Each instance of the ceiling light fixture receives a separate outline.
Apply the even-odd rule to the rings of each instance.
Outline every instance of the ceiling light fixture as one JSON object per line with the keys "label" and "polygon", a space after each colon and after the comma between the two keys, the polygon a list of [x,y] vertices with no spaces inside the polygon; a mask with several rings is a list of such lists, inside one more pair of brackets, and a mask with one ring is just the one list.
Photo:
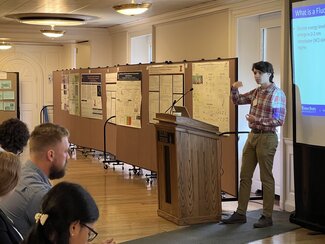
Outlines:
{"label": "ceiling light fixture", "polygon": [[21,23],[35,25],[59,26],[76,26],[85,24],[86,22],[90,20],[95,19],[95,17],[83,15],[65,14],[42,13],[22,13],[20,14],[14,14],[5,16],[5,17],[17,20]]}
{"label": "ceiling light fixture", "polygon": [[131,15],[129,16],[137,15],[141,14],[145,12],[150,8],[151,4],[152,3],[135,3],[135,1],[133,0],[131,0],[131,3],[124,4],[118,5],[113,6],[113,9],[119,13],[126,15]]}
{"label": "ceiling light fixture", "polygon": [[42,34],[48,37],[53,38],[58,38],[63,36],[65,32],[64,30],[54,30],[54,26],[52,25],[50,30],[40,30]]}
{"label": "ceiling light fixture", "polygon": [[11,48],[13,46],[9,43],[5,42],[1,42],[0,45],[0,50],[7,50]]}

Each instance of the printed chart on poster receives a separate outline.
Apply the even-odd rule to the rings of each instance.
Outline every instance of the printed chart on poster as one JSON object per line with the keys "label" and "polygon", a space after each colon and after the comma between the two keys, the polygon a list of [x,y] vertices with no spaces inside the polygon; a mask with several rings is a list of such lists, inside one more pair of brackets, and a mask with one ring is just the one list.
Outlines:
{"label": "printed chart on poster", "polygon": [[80,75],[76,73],[72,74],[64,74],[62,75],[61,86],[61,110],[68,111],[70,115],[75,115],[80,116],[80,98],[79,83]]}
{"label": "printed chart on poster", "polygon": [[119,72],[117,77],[116,96],[116,124],[124,126],[134,127],[137,128],[141,128],[141,103],[142,99],[141,92],[141,88],[142,72]]}
{"label": "printed chart on poster", "polygon": [[82,78],[81,83],[81,116],[83,117],[95,119],[102,119],[103,117],[102,113],[101,84],[101,74],[90,73],[88,74],[81,74]]}
{"label": "printed chart on poster", "polygon": [[193,63],[192,68],[193,100],[193,118],[219,127],[220,132],[224,132],[229,131],[230,126],[229,115],[230,92],[229,61],[218,61],[216,62],[207,62]]}
{"label": "printed chart on poster", "polygon": [[[183,94],[184,90],[184,74],[185,64],[176,64],[172,65],[155,65],[149,66],[149,123],[157,123],[154,119],[156,117],[156,113],[173,113],[171,106],[174,100],[178,100]],[[183,106],[184,103],[182,98],[174,105]]]}

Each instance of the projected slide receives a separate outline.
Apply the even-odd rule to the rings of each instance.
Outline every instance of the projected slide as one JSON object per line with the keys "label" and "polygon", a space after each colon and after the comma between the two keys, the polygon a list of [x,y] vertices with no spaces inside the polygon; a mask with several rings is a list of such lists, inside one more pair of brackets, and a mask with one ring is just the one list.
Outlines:
{"label": "projected slide", "polygon": [[292,10],[292,28],[293,60],[294,84],[299,88],[301,103],[301,112],[303,116],[325,116],[325,4],[317,4],[317,5],[294,7]]}

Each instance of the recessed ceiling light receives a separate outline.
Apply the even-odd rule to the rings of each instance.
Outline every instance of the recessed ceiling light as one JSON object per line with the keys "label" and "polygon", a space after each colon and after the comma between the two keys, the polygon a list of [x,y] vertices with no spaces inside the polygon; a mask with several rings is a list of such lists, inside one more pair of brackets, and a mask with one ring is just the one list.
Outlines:
{"label": "recessed ceiling light", "polygon": [[61,26],[76,26],[85,24],[88,20],[96,19],[96,17],[83,15],[65,14],[42,13],[41,13],[23,13],[19,14],[14,14],[5,16],[5,17],[17,20],[21,23],[35,25]]}
{"label": "recessed ceiling light", "polygon": [[113,6],[114,10],[118,12],[119,13],[126,15],[137,15],[141,14],[145,12],[150,8],[151,4],[152,3],[135,3],[135,1],[133,0],[129,3],[118,5]]}

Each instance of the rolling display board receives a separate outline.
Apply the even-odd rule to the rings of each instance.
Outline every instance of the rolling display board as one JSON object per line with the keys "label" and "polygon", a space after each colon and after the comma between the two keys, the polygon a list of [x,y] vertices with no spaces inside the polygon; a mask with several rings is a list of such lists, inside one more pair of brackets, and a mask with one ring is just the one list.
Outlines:
{"label": "rolling display board", "polygon": [[[174,105],[185,106],[193,118],[220,127],[220,133],[237,131],[237,113],[236,106],[231,103],[230,90],[231,84],[237,80],[237,58],[229,59],[208,60],[174,63],[127,65],[113,67],[89,69],[78,69],[58,71],[53,72],[54,82],[54,122],[62,125],[69,129],[71,134],[70,141],[79,146],[104,151],[103,145],[104,141],[103,135],[105,121],[112,116],[117,116],[106,126],[106,151],[116,156],[120,161],[153,171],[157,171],[157,154],[155,129],[154,125],[156,122],[154,118],[156,113],[171,113]],[[221,141],[222,181],[222,191],[237,197],[238,188],[237,135],[232,135],[221,137]],[[95,89],[81,91],[83,74],[96,74],[101,80],[101,84]],[[94,106],[101,109],[102,120],[100,117],[83,116],[85,108],[82,104],[84,96],[79,94],[87,94],[87,101],[92,101],[87,108]],[[67,82],[68,77],[72,77],[72,81]]]}

